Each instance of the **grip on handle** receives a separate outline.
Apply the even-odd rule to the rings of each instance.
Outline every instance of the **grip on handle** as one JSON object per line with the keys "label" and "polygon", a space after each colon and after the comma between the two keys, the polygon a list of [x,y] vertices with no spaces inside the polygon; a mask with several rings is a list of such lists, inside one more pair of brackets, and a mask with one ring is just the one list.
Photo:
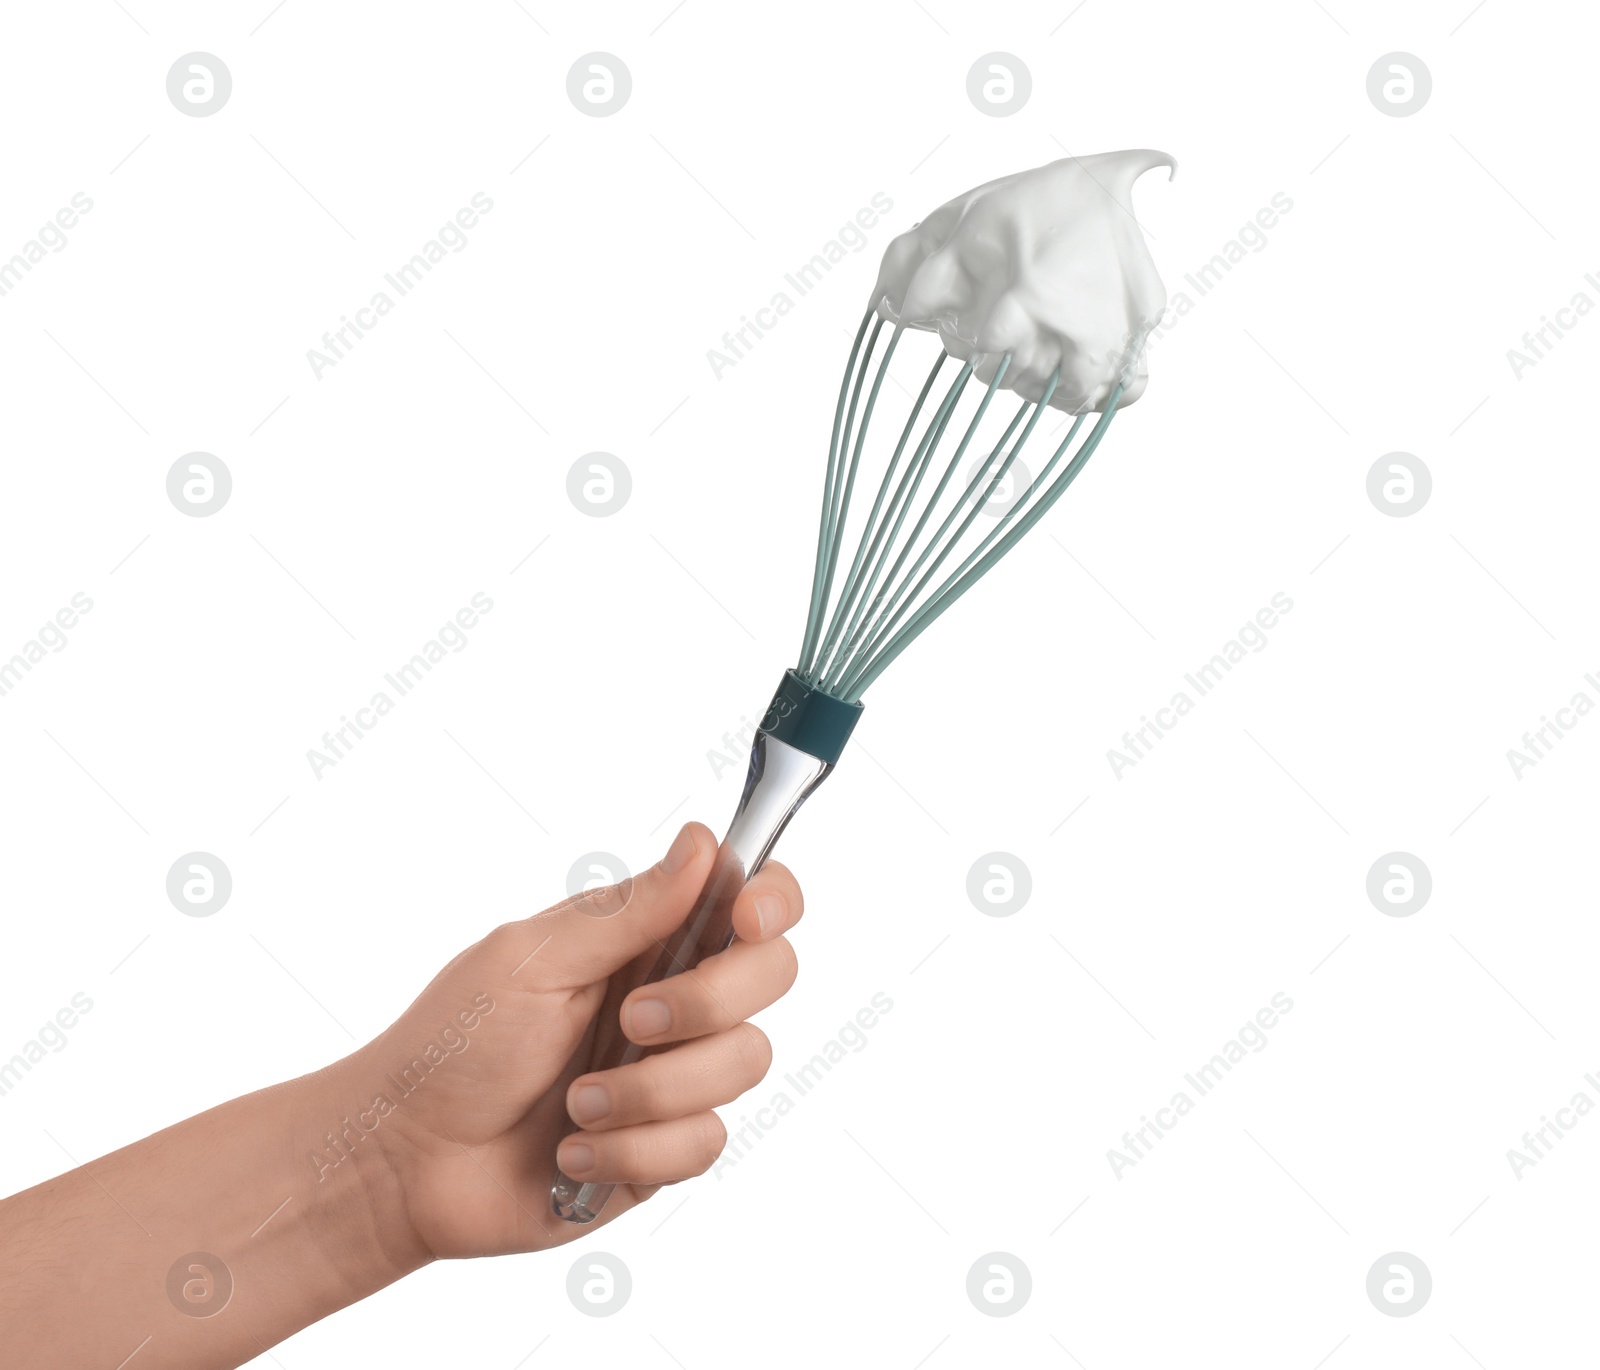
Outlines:
{"label": "grip on handle", "polygon": [[[621,1030],[619,1012],[622,999],[639,984],[652,983],[689,970],[706,957],[722,950],[732,941],[732,910],[739,891],[764,863],[789,820],[832,769],[861,712],[860,704],[848,704],[806,686],[793,671],[787,673],[752,745],[748,775],[741,800],[693,911],[667,942],[646,976],[630,984],[615,976],[600,1011],[588,1072],[604,1071],[633,1063],[647,1050],[629,1041]],[[609,1198],[613,1184],[574,1181],[557,1169],[551,1193],[552,1210],[566,1221],[584,1225],[595,1220]]]}
{"label": "grip on handle", "polygon": [[[694,968],[701,960],[726,948],[733,940],[732,915],[736,897],[747,881],[746,871],[725,840],[690,916],[669,939],[654,964],[638,984],[652,983]],[[630,984],[612,988],[603,1006],[588,1073],[603,1071],[633,1063],[645,1054],[646,1049],[628,1040],[621,1030],[619,1015],[621,1001],[636,985]],[[552,1189],[553,1212],[568,1221],[581,1224],[592,1222],[607,1202],[614,1186],[610,1184],[575,1182],[558,1168]]]}

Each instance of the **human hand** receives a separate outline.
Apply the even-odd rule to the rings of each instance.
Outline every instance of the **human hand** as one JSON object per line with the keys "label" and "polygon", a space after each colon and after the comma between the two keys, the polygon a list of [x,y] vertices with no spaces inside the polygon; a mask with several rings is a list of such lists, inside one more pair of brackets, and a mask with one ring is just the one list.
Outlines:
{"label": "human hand", "polygon": [[[497,1254],[559,1245],[589,1230],[554,1218],[548,1199],[556,1157],[571,1178],[617,1183],[601,1222],[616,1218],[666,1183],[703,1172],[720,1152],[726,1134],[712,1110],[757,1084],[771,1063],[768,1039],[745,1019],[780,997],[795,980],[796,957],[783,935],[802,915],[800,889],[786,868],[770,863],[739,893],[732,917],[737,941],[690,971],[636,990],[666,938],[687,918],[712,868],[717,843],[703,825],[686,825],[661,864],[620,885],[574,897],[535,917],[501,926],[450,962],[397,1021],[367,1045],[325,1069],[224,1103],[0,1202],[0,1299],[8,1350],[30,1365],[110,1365],[155,1342],[162,1364],[193,1370],[231,1369],[301,1328],[440,1258]],[[650,1055],[615,1070],[581,1075],[598,1028],[617,1022]],[[567,1137],[569,1109],[587,1129]]]}
{"label": "human hand", "polygon": [[[709,874],[718,844],[704,825],[688,824],[661,863],[621,884],[579,895],[531,918],[502,925],[451,961],[393,1026],[337,1067],[355,1098],[373,1102],[324,1154],[321,1183],[336,1184],[342,1157],[372,1137],[386,1164],[382,1192],[402,1197],[405,1224],[426,1260],[536,1250],[569,1241],[589,1230],[555,1219],[548,1203],[555,1159],[572,1179],[618,1184],[599,1224],[620,1216],[664,1184],[705,1172],[727,1140],[713,1107],[728,1103],[762,1080],[772,1060],[767,1037],[745,1019],[777,1000],[794,983],[798,961],[784,934],[802,916],[802,894],[791,872],[776,862],[767,864],[738,895],[733,918],[737,940],[693,970],[624,994],[655,960],[661,944],[687,917]],[[654,1050],[632,1065],[583,1075],[600,1014],[617,1012],[629,1040]],[[586,1129],[565,1139],[571,1117]]]}

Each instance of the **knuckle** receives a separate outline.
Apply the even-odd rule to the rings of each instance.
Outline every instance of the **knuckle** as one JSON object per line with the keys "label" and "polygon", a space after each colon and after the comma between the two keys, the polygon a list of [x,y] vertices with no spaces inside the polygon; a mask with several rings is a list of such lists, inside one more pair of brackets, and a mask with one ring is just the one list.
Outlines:
{"label": "knuckle", "polygon": [[705,1030],[724,1030],[733,1026],[740,1020],[729,1008],[701,971],[697,970],[689,973],[692,977],[694,986],[692,1001],[686,1006],[688,1018]]}
{"label": "knuckle", "polygon": [[516,951],[528,937],[527,924],[519,922],[507,922],[494,927],[482,940],[481,945],[487,958],[494,964],[505,962],[514,965]]}
{"label": "knuckle", "polygon": [[746,1082],[746,1087],[757,1083],[765,1077],[772,1063],[773,1052],[770,1040],[760,1028],[746,1021],[735,1029],[733,1040],[736,1052],[739,1078]]}
{"label": "knuckle", "polygon": [[619,883],[598,887],[585,892],[570,903],[583,907],[584,914],[596,919],[609,919],[625,911],[631,901],[634,887],[634,881],[630,877]]}
{"label": "knuckle", "polygon": [[779,937],[769,944],[778,949],[775,953],[781,957],[784,970],[784,990],[791,988],[797,979],[799,971],[798,955],[792,943],[785,937]]}
{"label": "knuckle", "polygon": [[616,1138],[613,1170],[620,1180],[639,1181],[646,1179],[647,1155],[643,1138],[637,1130],[630,1130]]}
{"label": "knuckle", "polygon": [[696,1175],[702,1174],[712,1166],[725,1147],[727,1139],[726,1127],[715,1113],[709,1111],[697,1123],[691,1139],[689,1155],[693,1168],[690,1173]]}
{"label": "knuckle", "polygon": [[[648,1069],[638,1072],[618,1098],[617,1112],[631,1121],[649,1121],[666,1116],[669,1110],[671,1087],[670,1081],[659,1070]],[[671,1060],[669,1055],[657,1059],[664,1061]]]}

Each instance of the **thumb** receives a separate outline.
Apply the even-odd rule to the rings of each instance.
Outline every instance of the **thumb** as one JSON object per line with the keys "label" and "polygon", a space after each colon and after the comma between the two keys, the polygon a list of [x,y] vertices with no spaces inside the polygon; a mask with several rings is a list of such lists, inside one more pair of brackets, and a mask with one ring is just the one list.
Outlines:
{"label": "thumb", "polygon": [[717,846],[713,833],[701,823],[688,823],[680,831],[662,860],[637,876],[566,901],[513,927],[525,930],[527,966],[519,977],[531,987],[547,989],[580,987],[605,979],[644,951],[660,944],[687,918],[709,874]]}

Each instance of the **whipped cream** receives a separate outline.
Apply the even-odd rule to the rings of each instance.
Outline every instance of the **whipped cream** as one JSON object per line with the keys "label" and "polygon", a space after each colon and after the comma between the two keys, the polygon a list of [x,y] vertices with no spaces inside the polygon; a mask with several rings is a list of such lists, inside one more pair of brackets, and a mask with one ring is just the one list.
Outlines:
{"label": "whipped cream", "polygon": [[1137,149],[1060,160],[979,186],[946,203],[888,245],[874,291],[873,307],[890,324],[937,332],[951,357],[973,361],[977,379],[991,382],[1006,352],[1013,358],[1000,385],[1038,402],[1058,368],[1062,376],[1049,405],[1073,414],[1103,410],[1115,385],[1124,385],[1119,408],[1139,399],[1148,381],[1144,341],[1166,309],[1166,292],[1133,215],[1130,190],[1138,177],[1155,166],[1177,167],[1168,153]]}

